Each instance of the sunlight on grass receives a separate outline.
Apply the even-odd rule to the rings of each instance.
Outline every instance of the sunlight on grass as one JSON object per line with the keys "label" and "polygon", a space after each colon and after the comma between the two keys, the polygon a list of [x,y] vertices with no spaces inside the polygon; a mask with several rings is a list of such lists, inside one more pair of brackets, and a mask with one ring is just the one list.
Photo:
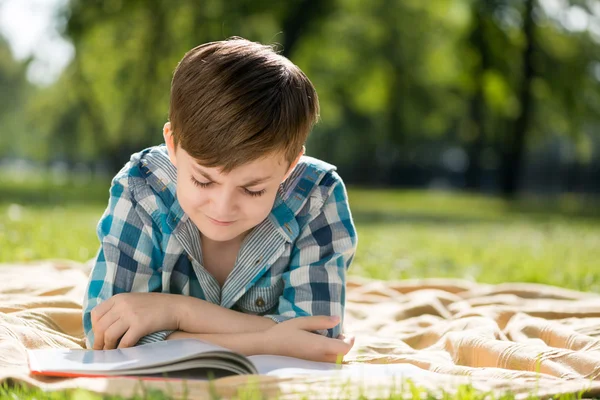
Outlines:
{"label": "sunlight on grass", "polygon": [[50,258],[59,258],[83,261],[93,258],[98,248],[98,242],[95,231],[98,220],[103,211],[103,207],[79,205],[42,207],[38,206],[21,206],[16,204],[0,205],[0,258],[0,262],[8,262],[27,261]]}
{"label": "sunlight on grass", "polygon": [[400,279],[430,277],[453,277],[491,283],[521,281],[551,284],[579,290],[600,291],[600,270],[594,267],[600,257],[600,219],[574,214],[566,216],[561,208],[554,212],[528,211],[527,204],[509,204],[498,199],[473,196],[390,191],[376,191],[354,190],[349,193],[351,206],[356,222],[359,235],[359,247],[350,273],[381,279]]}

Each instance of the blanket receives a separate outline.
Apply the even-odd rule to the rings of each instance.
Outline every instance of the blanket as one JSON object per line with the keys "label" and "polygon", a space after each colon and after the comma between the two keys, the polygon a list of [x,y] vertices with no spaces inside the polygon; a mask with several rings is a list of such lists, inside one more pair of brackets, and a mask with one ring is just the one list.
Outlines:
{"label": "blanket", "polygon": [[600,295],[529,283],[482,284],[463,280],[432,279],[385,282],[352,277],[348,283],[345,333],[356,336],[355,346],[344,359],[344,363],[410,363],[422,369],[424,373],[401,377],[366,376],[346,382],[336,381],[334,376],[302,376],[296,377],[238,376],[222,378],[215,381],[148,381],[125,377],[105,378],[56,378],[33,376],[28,372],[26,348],[81,348],[85,345],[81,321],[82,301],[90,266],[66,261],[46,261],[26,264],[0,264],[0,383],[33,385],[46,390],[82,388],[99,393],[127,396],[142,395],[150,390],[162,390],[174,398],[205,398],[215,395],[226,397],[242,396],[249,391],[260,391],[264,396],[283,399],[302,397],[326,398],[385,397],[390,393],[410,392],[413,386],[422,387],[435,394],[458,392],[468,383],[478,390],[498,395],[509,392],[522,399],[532,394],[543,398],[564,393],[582,393],[587,396],[600,396]]}

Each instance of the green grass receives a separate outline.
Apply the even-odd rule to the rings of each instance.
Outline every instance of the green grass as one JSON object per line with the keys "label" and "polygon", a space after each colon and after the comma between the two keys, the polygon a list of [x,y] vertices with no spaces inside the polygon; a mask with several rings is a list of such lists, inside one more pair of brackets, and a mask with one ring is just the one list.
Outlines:
{"label": "green grass", "polygon": [[28,179],[26,184],[0,180],[0,249],[5,249],[9,251],[0,251],[0,262],[14,262],[53,258],[58,258],[85,261],[95,256],[98,248],[98,241],[96,235],[96,225],[106,206],[108,199],[109,181],[97,181],[80,184],[54,184],[46,177]]}
{"label": "green grass", "polygon": [[401,279],[423,277],[455,277],[491,283],[518,281],[545,283],[579,290],[600,291],[600,270],[595,267],[600,257],[600,217],[590,212],[600,208],[568,197],[552,202],[529,200],[512,203],[482,196],[415,192],[357,190],[350,190],[350,201],[359,234],[359,247],[351,273],[383,279]]}
{"label": "green grass", "polygon": [[[401,400],[405,399],[420,400],[515,400],[515,395],[511,393],[500,394],[478,391],[470,385],[459,385],[454,392],[442,391],[434,393],[428,393],[414,384],[409,380],[404,380],[399,388],[374,388],[370,394],[351,392],[349,382],[341,383],[332,390],[335,399],[362,400],[374,398],[385,400]],[[60,391],[48,392],[22,385],[8,386],[4,384],[0,386],[0,399],[48,400],[124,400],[122,396],[101,395],[81,389],[75,389]],[[139,393],[128,399],[137,400],[165,400],[173,398],[168,394],[142,385]],[[228,398],[240,400],[260,400],[264,398],[254,383],[250,383],[245,387],[239,388],[236,394]],[[584,392],[573,394],[563,394],[552,398],[559,400],[578,400],[583,398]],[[308,400],[316,398],[323,399],[323,393],[310,392],[304,393],[298,393],[298,398]],[[213,387],[211,399],[222,399]],[[535,394],[531,394],[526,400],[538,399]]]}
{"label": "green grass", "polygon": [[[528,199],[513,203],[483,196],[350,188],[349,193],[351,206],[359,234],[359,247],[350,274],[382,279],[399,279],[429,277],[454,277],[492,283],[519,281],[546,283],[578,290],[598,291],[600,287],[600,270],[595,267],[600,256],[600,213],[598,205],[568,195],[551,201]],[[43,178],[25,185],[0,181],[0,262],[17,262],[51,258],[61,258],[85,261],[95,256],[98,246],[95,232],[96,224],[106,205],[108,192],[108,182],[63,186],[50,184]],[[84,391],[45,393],[35,389],[2,387],[0,398],[51,399],[95,399],[99,397]],[[466,386],[455,395],[446,395],[447,399],[479,399],[487,396]],[[169,398],[159,393],[145,394],[151,398]],[[414,398],[424,393],[414,388]],[[393,394],[388,398],[399,399],[402,394]],[[569,395],[560,398],[573,399],[578,397]],[[502,399],[512,399],[511,394]]]}
{"label": "green grass", "polygon": [[97,250],[96,224],[103,211],[102,207],[81,205],[42,207],[44,206],[25,206],[0,204],[0,248],[5,250],[0,251],[0,262],[7,262],[26,261],[49,258],[59,258],[83,261],[92,258]]}

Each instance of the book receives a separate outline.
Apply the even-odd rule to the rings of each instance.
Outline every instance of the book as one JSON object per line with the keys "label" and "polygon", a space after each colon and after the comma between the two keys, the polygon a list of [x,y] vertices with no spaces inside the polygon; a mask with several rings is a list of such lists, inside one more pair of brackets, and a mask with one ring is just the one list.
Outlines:
{"label": "book", "polygon": [[349,378],[367,375],[401,376],[411,376],[430,373],[411,364],[340,364],[310,361],[291,357],[271,355],[262,355],[246,356],[216,345],[196,339],[178,339],[151,343],[129,348],[106,350],[74,349],[27,349],[30,373],[34,375],[69,377],[98,377],[125,376],[152,379],[205,379],[218,378],[233,375],[267,375],[285,377],[310,374],[329,375],[335,374]]}

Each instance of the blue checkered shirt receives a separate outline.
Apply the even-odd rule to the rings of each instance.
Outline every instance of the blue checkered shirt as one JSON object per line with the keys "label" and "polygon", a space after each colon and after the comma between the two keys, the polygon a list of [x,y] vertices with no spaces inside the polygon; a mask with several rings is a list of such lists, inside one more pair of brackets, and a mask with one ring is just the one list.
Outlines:
{"label": "blue checkered shirt", "polygon": [[[295,317],[317,315],[344,316],[346,273],[355,253],[357,238],[348,203],[346,189],[334,166],[313,158],[304,156],[284,183],[280,186],[271,212],[265,220],[252,229],[241,248],[235,265],[222,288],[202,265],[200,231],[183,211],[176,197],[176,171],[163,144],[137,152],[111,182],[109,205],[98,223],[97,231],[101,245],[90,276],[83,303],[83,324],[88,347],[92,347],[94,341],[90,313],[95,306],[114,295],[125,292],[159,292],[192,296],[236,311],[268,317],[278,323]],[[163,340],[173,331],[159,331],[143,337],[137,344]],[[341,325],[319,333],[332,337],[340,335]]]}

